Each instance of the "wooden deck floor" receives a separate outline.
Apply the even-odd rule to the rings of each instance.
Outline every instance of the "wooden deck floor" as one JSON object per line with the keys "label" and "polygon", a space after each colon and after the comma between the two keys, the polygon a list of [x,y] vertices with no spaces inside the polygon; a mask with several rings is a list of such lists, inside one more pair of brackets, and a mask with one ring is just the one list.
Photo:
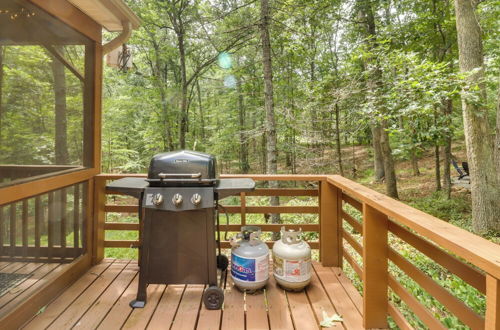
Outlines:
{"label": "wooden deck floor", "polygon": [[19,303],[23,302],[46,283],[46,279],[50,277],[50,274],[57,273],[63,270],[68,264],[51,263],[19,262],[10,262],[2,261],[0,264],[0,273],[12,273],[28,275],[27,277],[21,280],[16,284],[10,288],[0,296],[0,317],[5,315],[17,307]]}
{"label": "wooden deck floor", "polygon": [[128,304],[136,296],[138,267],[136,261],[116,260],[106,260],[91,269],[29,322],[25,325],[24,329],[196,329],[318,329],[323,310],[330,315],[336,313],[342,315],[344,321],[335,328],[362,329],[361,306],[362,298],[340,269],[323,267],[315,262],[312,281],[307,290],[299,293],[286,292],[278,287],[272,278],[265,291],[254,295],[242,293],[232,286],[229,275],[225,290],[225,301],[223,310],[211,311],[205,309],[201,301],[204,285],[149,285],[148,290],[148,303],[144,309],[131,309]]}

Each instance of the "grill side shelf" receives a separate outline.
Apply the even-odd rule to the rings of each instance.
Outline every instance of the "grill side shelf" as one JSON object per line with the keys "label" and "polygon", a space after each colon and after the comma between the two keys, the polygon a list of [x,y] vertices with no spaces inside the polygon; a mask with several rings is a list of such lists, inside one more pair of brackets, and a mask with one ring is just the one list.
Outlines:
{"label": "grill side shelf", "polygon": [[147,186],[148,188],[149,184],[145,178],[121,178],[123,179],[116,180],[107,185],[106,188],[112,191],[118,192],[138,198],[140,198],[142,193]]}
{"label": "grill side shelf", "polygon": [[229,196],[241,194],[239,193],[243,192],[247,192],[255,190],[255,181],[249,178],[236,178],[234,179],[220,179],[218,185],[214,188],[218,194],[218,198],[221,199]]}

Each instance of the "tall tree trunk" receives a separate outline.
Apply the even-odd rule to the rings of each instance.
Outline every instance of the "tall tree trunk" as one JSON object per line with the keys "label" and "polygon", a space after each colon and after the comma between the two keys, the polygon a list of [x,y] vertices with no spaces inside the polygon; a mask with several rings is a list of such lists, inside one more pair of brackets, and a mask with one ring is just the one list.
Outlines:
{"label": "tall tree trunk", "polygon": [[443,155],[443,187],[448,199],[451,197],[451,173],[450,169],[451,157],[452,135],[451,130],[451,118],[453,110],[453,104],[452,100],[448,98],[445,101],[443,108],[445,118],[445,122],[448,129],[445,135],[445,141]]}
{"label": "tall tree trunk", "polygon": [[[373,140],[375,155],[375,168],[376,180],[381,170],[376,166],[380,166],[380,157],[382,157],[386,189],[386,193],[391,197],[398,198],[397,187],[397,178],[396,178],[394,162],[390,145],[389,136],[386,130],[387,126],[387,120],[383,119],[380,123],[375,123],[375,128],[372,127]],[[367,0],[358,0],[361,12],[365,22],[365,28],[368,46],[371,51],[376,51],[377,43],[377,36],[375,19],[371,1]],[[368,88],[373,95],[382,95],[382,72],[377,62],[373,59],[368,59],[369,63],[373,65],[373,69],[370,70],[371,74],[368,83]],[[380,113],[384,114],[385,110],[384,105],[375,101]],[[378,149],[377,142],[380,142],[380,149]],[[365,66],[370,68],[370,65]]]}
{"label": "tall tree trunk", "polygon": [[[69,164],[69,156],[67,144],[67,137],[66,96],[66,86],[65,71],[64,64],[54,57],[52,59],[53,87],[55,98],[55,164]],[[61,54],[64,54],[64,47],[56,47]]]}
{"label": "tall tree trunk", "polygon": [[205,140],[205,121],[203,108],[202,101],[200,83],[199,85],[199,81],[197,78],[196,83],[197,92],[199,109],[200,121],[200,135],[202,140]]}
{"label": "tall tree trunk", "polygon": [[416,150],[416,148],[412,147],[410,151],[410,155],[412,167],[414,177],[415,176],[420,176],[421,172],[420,174],[419,168],[417,155]]}
{"label": "tall tree trunk", "polygon": [[380,182],[385,176],[384,163],[381,145],[380,141],[381,141],[382,128],[379,123],[375,123],[371,125],[372,140],[372,144],[374,151],[374,175],[375,181]]}
{"label": "tall tree trunk", "polygon": [[242,173],[248,173],[249,169],[248,154],[248,144],[247,140],[245,136],[246,126],[246,117],[244,101],[244,97],[241,85],[241,79],[238,75],[237,82],[238,103],[239,117],[239,124],[240,160],[240,169]]}
{"label": "tall tree trunk", "polygon": [[342,161],[341,147],[340,132],[340,122],[339,124],[340,118],[340,111],[337,101],[335,104],[335,129],[336,145],[337,161],[339,169],[339,173],[344,177],[344,173]]}
{"label": "tall tree trunk", "polygon": [[179,130],[179,143],[181,149],[185,149],[186,145],[186,139],[188,120],[188,89],[186,67],[186,59],[184,39],[184,31],[182,25],[176,30],[177,35],[180,64],[181,74],[181,108]]}
{"label": "tall tree trunk", "polygon": [[436,143],[434,147],[435,170],[435,177],[436,191],[440,191],[442,189],[441,182],[441,175],[440,162],[441,164],[440,157],[440,148],[436,141]]}
{"label": "tall tree trunk", "polygon": [[[490,230],[500,230],[500,189],[498,169],[495,165],[493,140],[488,121],[488,110],[485,105],[486,101],[486,88],[484,84],[483,49],[481,31],[475,10],[478,0],[455,0],[456,23],[458,42],[460,72],[469,73],[467,80],[471,87],[462,92],[462,105],[467,152],[471,181],[473,230],[480,233]],[[469,102],[471,93],[476,93],[476,102]],[[473,90],[477,85],[478,91]]]}
{"label": "tall tree trunk", "polygon": [[399,198],[397,188],[397,180],[395,172],[395,167],[391,149],[390,144],[388,132],[384,129],[387,125],[384,119],[382,125],[380,144],[382,150],[384,167],[385,177],[386,192],[388,196],[395,198]]}
{"label": "tall tree trunk", "polygon": [[[266,172],[268,174],[277,174],[277,139],[273,97],[273,77],[271,53],[271,46],[269,32],[270,11],[269,10],[269,0],[261,0],[260,23],[260,29],[262,44],[262,55],[264,78],[264,100],[266,115],[265,127],[266,135],[266,147],[267,151]],[[279,196],[273,196],[270,201],[272,206],[276,206],[279,205]],[[280,219],[279,214],[272,214],[271,219],[272,223],[280,223]],[[278,188],[278,181],[270,181],[268,185],[272,188]],[[275,239],[280,236],[276,235],[272,235]]]}

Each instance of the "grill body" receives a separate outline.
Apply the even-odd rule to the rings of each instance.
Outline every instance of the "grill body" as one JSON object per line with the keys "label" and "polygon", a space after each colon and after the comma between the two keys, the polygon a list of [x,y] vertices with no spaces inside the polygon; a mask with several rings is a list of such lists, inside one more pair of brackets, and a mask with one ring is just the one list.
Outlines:
{"label": "grill body", "polygon": [[[145,306],[147,299],[147,285],[152,284],[209,284],[204,294],[204,301],[207,308],[218,309],[222,305],[223,291],[217,285],[217,264],[216,217],[216,207],[218,199],[245,191],[253,190],[255,185],[252,179],[216,179],[215,157],[205,154],[187,151],[158,154],[151,161],[147,179],[137,178],[126,178],[112,182],[107,188],[139,198],[139,216],[141,227],[139,258],[139,285],[136,299],[131,302],[131,307],[140,308]],[[226,271],[227,263],[220,271]]]}

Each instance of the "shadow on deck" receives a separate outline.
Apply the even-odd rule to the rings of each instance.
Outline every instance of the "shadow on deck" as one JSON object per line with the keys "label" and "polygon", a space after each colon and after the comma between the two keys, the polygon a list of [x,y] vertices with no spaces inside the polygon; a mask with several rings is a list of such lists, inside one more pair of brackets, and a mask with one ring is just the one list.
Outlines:
{"label": "shadow on deck", "polygon": [[323,310],[330,316],[336,313],[343,316],[344,321],[339,326],[349,329],[362,329],[362,297],[339,268],[325,267],[316,262],[313,263],[312,281],[305,291],[297,293],[287,292],[279,288],[271,275],[266,289],[254,295],[242,293],[235,288],[228,275],[225,290],[225,301],[222,311],[208,311],[201,302],[204,285],[149,285],[148,290],[148,303],[144,309],[131,309],[128,304],[135,297],[138,279],[138,267],[136,261],[107,259],[91,269],[24,326],[25,329],[97,329],[115,329],[122,328],[147,329],[318,329]]}

